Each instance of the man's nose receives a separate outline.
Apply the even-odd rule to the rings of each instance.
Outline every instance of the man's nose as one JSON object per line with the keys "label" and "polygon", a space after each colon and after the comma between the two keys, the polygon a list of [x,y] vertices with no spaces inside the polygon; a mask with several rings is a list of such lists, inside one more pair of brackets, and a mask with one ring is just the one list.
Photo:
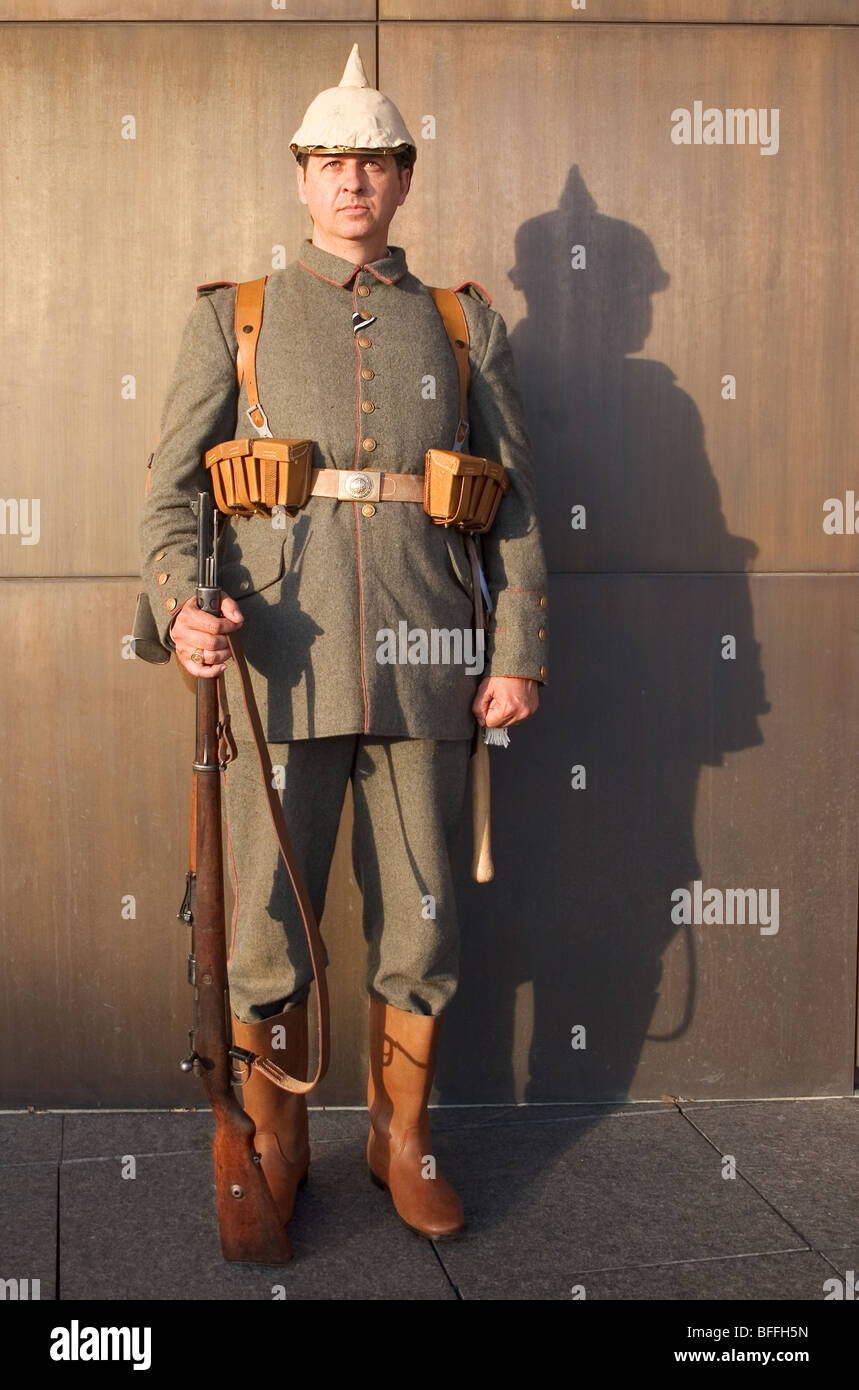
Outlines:
{"label": "man's nose", "polygon": [[344,170],[343,181],[344,189],[351,190],[363,186],[364,178],[364,171],[362,166],[356,158],[348,162]]}

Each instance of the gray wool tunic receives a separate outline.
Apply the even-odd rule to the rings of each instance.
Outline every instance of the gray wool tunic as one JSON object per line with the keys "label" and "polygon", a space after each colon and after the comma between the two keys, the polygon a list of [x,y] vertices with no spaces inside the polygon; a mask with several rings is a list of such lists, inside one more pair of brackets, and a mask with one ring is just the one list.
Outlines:
{"label": "gray wool tunic", "polygon": [[[483,664],[445,661],[445,642],[436,646],[437,661],[414,661],[421,648],[406,635],[423,629],[431,646],[432,629],[474,629],[471,575],[462,533],[434,524],[415,502],[381,501],[373,505],[312,496],[296,516],[232,517],[223,528],[220,583],[244,611],[243,643],[264,728],[271,742],[354,733],[447,740],[469,738],[475,726],[470,703],[487,674],[546,679],[548,638],[546,569],[539,527],[531,452],[505,324],[481,288],[469,282],[457,290],[470,332],[469,436],[464,451],[502,462],[511,483],[491,531],[480,540],[492,608]],[[390,246],[385,257],[359,267],[304,241],[297,260],[268,276],[256,361],[259,394],[273,437],[312,439],[315,467],[422,473],[428,447],[452,448],[458,420],[459,390],[456,363],[440,316],[426,286],[408,271],[403,248]],[[258,434],[248,419],[246,384],[236,381],[235,287],[200,292],[186,325],[164,408],[141,524],[143,579],[161,644],[170,651],[169,627],[177,609],[196,589],[196,526],[188,501],[210,484],[202,456],[214,443]],[[225,673],[235,724],[240,695],[233,662]],[[356,332],[354,314],[366,321]]]}

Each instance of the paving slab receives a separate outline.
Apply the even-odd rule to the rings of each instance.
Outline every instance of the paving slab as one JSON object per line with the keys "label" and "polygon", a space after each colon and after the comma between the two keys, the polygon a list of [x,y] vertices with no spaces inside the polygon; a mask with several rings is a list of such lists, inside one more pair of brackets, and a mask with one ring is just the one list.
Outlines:
{"label": "paving slab", "polygon": [[88,1300],[299,1300],[322,1299],[401,1300],[456,1299],[430,1244],[406,1230],[393,1212],[389,1198],[370,1183],[361,1149],[331,1141],[318,1146],[308,1185],[300,1192],[290,1232],[295,1252],[295,1261],[283,1267],[245,1266],[224,1263],[220,1250],[210,1154],[202,1152],[142,1155],[136,1161],[136,1178],[122,1179],[120,1161],[113,1159],[77,1160],[63,1166],[61,1193],[61,1298]]}
{"label": "paving slab", "polygon": [[722,1178],[720,1157],[677,1110],[672,1113],[560,1122],[541,1126],[500,1125],[440,1135],[439,1164],[461,1192],[470,1227],[461,1240],[438,1245],[444,1266],[463,1299],[554,1298],[567,1296],[577,1273],[751,1254],[767,1255],[807,1248],[786,1223],[745,1182]]}
{"label": "paving slab", "polygon": [[734,1155],[738,1171],[799,1231],[806,1242],[814,1248],[859,1243],[859,1099],[844,1098],[829,1100],[805,1100],[750,1103],[741,1108],[684,1107],[684,1113],[722,1153]]}
{"label": "paving slab", "polygon": [[12,1163],[44,1162],[52,1160],[58,1162],[60,1157],[63,1120],[60,1115],[43,1112],[0,1112],[0,1166]]}
{"label": "paving slab", "polygon": [[[208,1107],[199,1111],[91,1112],[65,1116],[63,1155],[65,1161],[131,1154],[137,1155],[163,1153],[210,1151],[215,1128],[214,1116]],[[344,1110],[311,1109],[309,1115],[312,1143],[342,1140],[358,1142],[367,1135],[368,1117],[366,1109]]]}
{"label": "paving slab", "polygon": [[796,1251],[791,1253],[676,1262],[671,1264],[602,1271],[581,1271],[572,1276],[569,1290],[563,1296],[589,1300],[670,1301],[794,1300],[822,1301],[825,1295],[824,1284],[834,1273],[822,1256],[812,1251]]}
{"label": "paving slab", "polygon": [[210,1152],[215,1126],[212,1111],[208,1107],[198,1111],[131,1111],[85,1112],[64,1115],[63,1161],[162,1153],[205,1151]]}
{"label": "paving slab", "polygon": [[454,1130],[503,1124],[518,1124],[537,1125],[572,1120],[582,1120],[620,1115],[632,1117],[645,1114],[662,1113],[676,1113],[676,1106],[671,1102],[620,1102],[600,1103],[592,1102],[522,1105],[443,1106],[430,1108],[430,1118],[433,1131]]}
{"label": "paving slab", "polygon": [[[39,1280],[38,1298],[45,1300],[55,1298],[57,1233],[56,1222],[58,1167],[55,1162],[31,1162],[3,1165],[0,1186],[0,1279],[19,1281],[16,1290],[19,1299],[33,1298],[33,1280]],[[14,1295],[7,1287],[4,1296],[7,1300]],[[21,1284],[22,1279],[28,1282],[25,1290]]]}
{"label": "paving slab", "polygon": [[851,1246],[827,1247],[819,1252],[833,1268],[829,1272],[827,1279],[835,1276],[841,1279],[840,1287],[830,1285],[826,1292],[831,1300],[848,1301],[859,1304],[859,1243]]}

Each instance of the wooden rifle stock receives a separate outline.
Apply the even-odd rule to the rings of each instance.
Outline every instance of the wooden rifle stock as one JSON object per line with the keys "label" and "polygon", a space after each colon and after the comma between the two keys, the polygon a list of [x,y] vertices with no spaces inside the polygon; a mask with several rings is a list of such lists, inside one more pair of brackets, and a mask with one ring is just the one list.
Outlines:
{"label": "wooden rifle stock", "polygon": [[[196,681],[196,732],[193,799],[196,829],[186,912],[179,914],[192,921],[193,945],[189,974],[194,987],[194,1024],[191,1055],[182,1065],[184,1070],[194,1069],[203,1081],[217,1124],[213,1145],[214,1172],[222,1252],[227,1261],[283,1265],[293,1257],[288,1234],[280,1219],[254,1147],[255,1125],[236,1100],[232,1087],[231,1030],[227,970],[220,782],[217,679],[199,676]],[[198,527],[200,566],[197,602],[202,609],[220,615],[220,593],[216,581],[216,533],[211,495],[198,494]]]}

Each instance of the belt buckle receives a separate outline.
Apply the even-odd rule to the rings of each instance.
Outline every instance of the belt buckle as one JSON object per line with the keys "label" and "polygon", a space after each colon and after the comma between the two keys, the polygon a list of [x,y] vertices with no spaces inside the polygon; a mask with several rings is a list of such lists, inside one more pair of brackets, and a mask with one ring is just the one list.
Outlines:
{"label": "belt buckle", "polygon": [[338,500],[366,501],[371,500],[380,500],[381,473],[377,471],[372,472],[340,470],[338,480],[338,489],[337,496]]}

